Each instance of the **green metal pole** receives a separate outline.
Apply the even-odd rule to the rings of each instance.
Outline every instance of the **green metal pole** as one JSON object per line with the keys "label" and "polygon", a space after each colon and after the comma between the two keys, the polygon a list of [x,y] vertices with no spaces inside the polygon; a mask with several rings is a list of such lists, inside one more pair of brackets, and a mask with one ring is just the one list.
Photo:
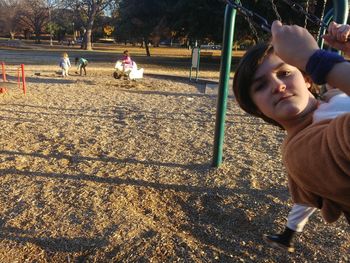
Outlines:
{"label": "green metal pole", "polygon": [[[320,33],[318,39],[318,46],[322,49],[323,49],[324,43],[324,39],[322,37],[326,32],[327,28],[325,26],[321,26]],[[326,14],[324,17],[323,21],[326,25],[330,25],[329,24],[333,18],[334,9],[332,7]]]}
{"label": "green metal pole", "polygon": [[348,13],[348,1],[346,0],[333,0],[334,16],[334,21],[340,24],[344,24],[347,23]]}
{"label": "green metal pole", "polygon": [[223,39],[223,43],[221,59],[219,84],[217,104],[216,121],[215,127],[214,144],[214,150],[212,166],[217,168],[222,162],[223,145],[224,137],[225,115],[226,115],[228,92],[230,75],[232,55],[233,38],[236,13],[236,9],[228,5],[227,4],[225,11]]}
{"label": "green metal pole", "polygon": [[[323,21],[328,25],[333,17],[334,21],[340,24],[345,24],[347,23],[348,15],[348,1],[344,0],[333,0],[333,9],[330,9],[325,16]],[[322,27],[320,31],[319,39],[318,43],[321,49],[322,48],[323,48],[324,41],[321,37],[321,35],[325,34],[327,28]],[[335,52],[341,53],[339,50],[331,49]]]}
{"label": "green metal pole", "polygon": [[[332,18],[334,18],[334,21],[338,23],[343,24],[347,23],[348,15],[348,1],[344,0],[333,0],[333,9],[330,9],[325,16],[323,20],[327,25],[329,24]],[[320,48],[323,48],[324,41],[321,37],[324,33],[325,35],[326,28],[322,27],[320,33],[319,40],[318,45],[319,43]]]}

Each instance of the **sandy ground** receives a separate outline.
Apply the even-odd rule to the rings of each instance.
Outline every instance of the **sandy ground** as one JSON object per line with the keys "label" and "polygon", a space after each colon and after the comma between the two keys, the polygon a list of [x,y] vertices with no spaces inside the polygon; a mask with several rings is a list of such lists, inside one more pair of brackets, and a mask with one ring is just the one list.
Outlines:
{"label": "sandy ground", "polygon": [[[286,185],[286,175],[281,163],[280,146],[285,132],[243,113],[231,97],[228,104],[223,165],[216,169],[211,167],[216,109],[216,96],[205,92],[205,80],[195,84],[188,81],[188,58],[137,57],[136,62],[145,68],[145,78],[139,81],[117,80],[112,78],[114,56],[101,52],[88,53],[90,59],[87,77],[74,76],[61,78],[55,74],[59,51],[0,51],[1,60],[7,61],[10,81],[15,81],[14,72],[18,63],[26,63],[28,91],[25,97],[15,85],[9,85],[9,93],[0,95],[0,146],[0,262],[9,262],[350,262],[349,227],[344,218],[333,224],[326,224],[318,214],[313,216],[303,233],[297,238],[296,253],[288,254],[270,248],[263,243],[261,235],[282,230],[291,205]],[[217,81],[219,63],[205,65],[199,76]]]}

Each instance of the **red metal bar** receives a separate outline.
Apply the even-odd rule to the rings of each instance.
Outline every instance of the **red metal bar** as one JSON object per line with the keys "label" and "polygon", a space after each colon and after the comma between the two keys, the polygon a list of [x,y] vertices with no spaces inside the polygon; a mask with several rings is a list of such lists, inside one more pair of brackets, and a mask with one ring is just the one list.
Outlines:
{"label": "red metal bar", "polygon": [[26,84],[25,75],[24,68],[24,64],[21,64],[22,76],[23,89],[23,93],[26,94]]}
{"label": "red metal bar", "polygon": [[20,69],[22,68],[18,67],[17,70],[17,78],[18,88],[20,88]]}
{"label": "red metal bar", "polygon": [[3,62],[1,62],[2,68],[2,70],[3,82],[7,82],[6,75],[5,67],[5,63]]}

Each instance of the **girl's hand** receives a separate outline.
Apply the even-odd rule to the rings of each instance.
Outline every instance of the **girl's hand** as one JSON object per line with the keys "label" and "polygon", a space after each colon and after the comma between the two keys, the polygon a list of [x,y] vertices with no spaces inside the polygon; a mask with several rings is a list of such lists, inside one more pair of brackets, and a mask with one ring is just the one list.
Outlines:
{"label": "girl's hand", "polygon": [[281,59],[287,63],[292,65],[304,71],[309,58],[315,51],[319,49],[316,41],[310,33],[304,28],[294,25],[290,26],[286,25],[282,25],[281,21],[274,21],[271,28],[272,36],[272,44],[276,53]]}
{"label": "girl's hand", "polygon": [[348,39],[350,35],[350,26],[346,24],[345,25],[341,24],[337,24],[336,22],[331,22],[328,28],[328,32],[323,37],[326,43],[330,46],[336,49],[343,51],[346,55],[350,56],[350,44],[348,40]]}

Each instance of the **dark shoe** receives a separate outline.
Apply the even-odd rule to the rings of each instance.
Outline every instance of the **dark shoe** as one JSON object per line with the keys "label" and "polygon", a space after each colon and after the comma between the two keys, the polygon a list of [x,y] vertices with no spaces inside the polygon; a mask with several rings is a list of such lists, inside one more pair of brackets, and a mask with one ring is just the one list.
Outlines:
{"label": "dark shoe", "polygon": [[272,247],[277,248],[293,253],[295,250],[293,243],[286,242],[286,241],[282,239],[280,235],[264,235],[263,237],[264,241],[272,246]]}

